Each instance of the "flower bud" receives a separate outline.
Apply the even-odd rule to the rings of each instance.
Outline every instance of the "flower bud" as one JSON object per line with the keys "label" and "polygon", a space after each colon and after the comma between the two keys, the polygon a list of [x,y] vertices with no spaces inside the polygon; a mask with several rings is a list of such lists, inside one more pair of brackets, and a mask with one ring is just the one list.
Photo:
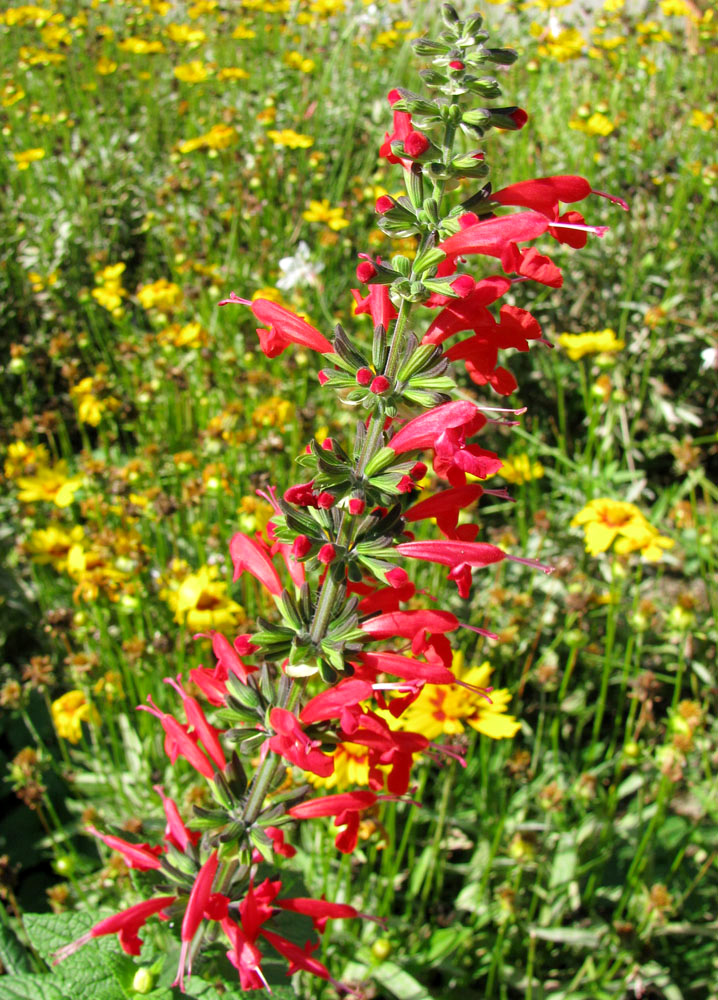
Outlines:
{"label": "flower bud", "polygon": [[378,214],[383,214],[389,211],[394,207],[395,203],[393,199],[387,195],[383,195],[377,199],[375,209]]}
{"label": "flower bud", "polygon": [[365,509],[365,502],[362,498],[356,497],[352,497],[349,501],[348,505],[349,513],[353,515],[359,515],[363,513]]}
{"label": "flower bud", "polygon": [[325,385],[329,379],[328,375],[324,370],[320,370],[317,377],[319,382],[321,386]]}
{"label": "flower bud", "polygon": [[321,547],[317,555],[317,558],[319,562],[325,565],[329,565],[336,557],[336,549],[330,542]]}
{"label": "flower bud", "polygon": [[305,535],[297,535],[292,545],[291,554],[294,559],[297,560],[301,559],[307,555],[311,548],[311,540]]}
{"label": "flower bud", "polygon": [[377,375],[372,381],[369,388],[371,392],[377,395],[381,395],[387,392],[391,387],[391,382],[384,375]]}
{"label": "flower bud", "polygon": [[330,492],[322,491],[317,498],[317,504],[320,509],[329,509],[334,505],[336,498]]}
{"label": "flower bud", "polygon": [[460,60],[453,60],[449,62],[449,68],[459,71],[465,69],[465,64]]}
{"label": "flower bud", "polygon": [[155,978],[150,969],[143,967],[136,971],[132,981],[132,988],[134,992],[140,995],[147,995],[154,989],[155,983]]}
{"label": "flower bud", "polygon": [[365,386],[369,385],[373,378],[373,373],[369,368],[363,367],[358,370],[356,374],[356,380],[359,385]]}

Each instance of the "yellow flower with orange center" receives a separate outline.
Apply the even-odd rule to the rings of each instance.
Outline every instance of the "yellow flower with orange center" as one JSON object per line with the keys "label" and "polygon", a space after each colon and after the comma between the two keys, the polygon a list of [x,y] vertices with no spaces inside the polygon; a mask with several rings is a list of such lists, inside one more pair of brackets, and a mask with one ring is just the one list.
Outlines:
{"label": "yellow flower with orange center", "polygon": [[610,498],[598,498],[591,501],[575,515],[571,522],[571,527],[584,527],[586,551],[592,556],[607,551],[613,543],[618,554],[628,554],[638,550],[642,557],[650,562],[659,562],[665,550],[675,545],[672,539],[660,535],[635,505],[629,502],[617,501]]}
{"label": "yellow flower with orange center", "polygon": [[176,622],[184,624],[193,632],[230,629],[238,625],[245,617],[244,609],[229,596],[227,583],[219,579],[219,572],[216,566],[203,566],[196,572],[185,575],[176,589],[169,588],[161,594],[167,601],[174,613]]}
{"label": "yellow flower with orange center", "polygon": [[20,491],[18,495],[20,500],[25,503],[32,503],[38,501],[51,502],[61,508],[70,506],[74,502],[75,493],[81,489],[84,481],[82,476],[69,476],[66,461],[62,460],[51,467],[39,468],[34,475],[21,477],[17,480]]}
{"label": "yellow flower with orange center", "polygon": [[[427,684],[415,702],[411,704],[398,720],[402,729],[420,733],[432,742],[443,735],[452,736],[463,734],[467,725],[479,732],[493,739],[511,738],[519,731],[520,725],[516,718],[505,713],[511,696],[507,689],[493,689],[486,695],[471,691],[462,686]],[[455,651],[451,669],[456,678],[476,688],[485,689],[489,687],[492,670],[487,661],[478,666],[465,668],[463,652]]]}
{"label": "yellow flower with orange center", "polygon": [[69,531],[63,528],[52,526],[34,531],[25,546],[25,550],[32,556],[33,560],[41,564],[51,564],[56,571],[61,572],[67,568],[68,555],[73,547],[81,542],[84,536],[84,532],[81,526],[75,525]]}

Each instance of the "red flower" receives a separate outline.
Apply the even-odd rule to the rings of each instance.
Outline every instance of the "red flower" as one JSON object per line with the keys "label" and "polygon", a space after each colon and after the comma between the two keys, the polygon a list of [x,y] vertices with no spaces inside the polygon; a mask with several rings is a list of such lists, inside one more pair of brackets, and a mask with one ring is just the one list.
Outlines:
{"label": "red flower", "polygon": [[164,896],[141,902],[102,920],[80,938],[58,950],[54,956],[53,964],[56,964],[72,954],[93,938],[117,933],[121,947],[129,955],[140,955],[142,943],[138,933],[149,917],[155,914],[160,914],[177,900],[177,896]]}
{"label": "red flower", "polygon": [[276,733],[268,741],[269,748],[303,770],[311,772],[321,777],[328,777],[333,773],[334,765],[332,757],[326,755],[318,749],[321,745],[320,741],[310,739],[302,728],[298,719],[288,710],[276,707],[270,711],[269,722]]}
{"label": "red flower", "polygon": [[164,793],[160,784],[152,787],[161,796],[167,821],[164,833],[165,840],[173,845],[183,853],[190,844],[196,844],[201,837],[201,831],[189,831],[182,820],[175,802]]}
{"label": "red flower", "polygon": [[552,572],[552,568],[533,560],[509,555],[496,546],[487,543],[450,540],[433,540],[428,541],[413,541],[397,545],[396,550],[404,556],[438,563],[451,567],[448,577],[456,582],[461,597],[468,598],[470,591],[472,567],[483,567],[507,559],[540,569],[547,573]]}
{"label": "red flower", "polygon": [[360,812],[374,804],[379,796],[370,791],[355,791],[327,796],[301,803],[288,809],[288,814],[294,818],[301,819],[331,816],[335,816],[334,825],[340,830],[335,840],[335,844],[342,853],[351,853],[355,848],[357,843]]}
{"label": "red flower", "polygon": [[333,346],[319,331],[293,312],[270,300],[259,298],[252,301],[242,299],[232,292],[229,298],[220,302],[219,305],[234,304],[249,305],[255,317],[269,329],[257,328],[262,351],[270,358],[276,357],[283,352],[286,347],[293,343],[323,353],[334,353]]}
{"label": "red flower", "polygon": [[234,569],[233,581],[236,581],[243,572],[247,571],[262,583],[269,592],[276,596],[280,595],[283,588],[277,571],[265,546],[254,539],[242,533],[236,532],[231,539],[229,547]]}
{"label": "red flower", "polygon": [[124,861],[128,868],[132,868],[142,871],[152,870],[161,867],[158,857],[162,852],[161,846],[151,847],[147,843],[139,844],[134,844],[112,835],[101,834],[94,826],[87,826],[88,832],[100,839],[111,849],[121,853]]}
{"label": "red flower", "polygon": [[200,868],[189,896],[181,928],[181,945],[178,973],[173,985],[179,985],[184,992],[184,978],[185,972],[191,973],[192,961],[190,946],[204,918],[219,921],[227,917],[229,898],[220,893],[212,893],[212,886],[217,870],[219,861],[216,849]]}
{"label": "red flower", "polygon": [[138,706],[138,710],[147,711],[159,719],[165,732],[164,749],[173,765],[179,756],[184,756],[198,772],[210,780],[214,777],[215,771],[211,763],[198,746],[198,737],[191,733],[170,715],[161,711],[153,702],[150,695],[147,699],[150,707],[144,706]]}
{"label": "red flower", "polygon": [[181,683],[181,674],[176,679],[166,678],[164,682],[170,685],[182,698],[187,722],[190,728],[201,742],[205,751],[219,770],[223,771],[226,766],[226,758],[219,739],[219,731],[209,723],[197,699],[187,694],[184,690]]}

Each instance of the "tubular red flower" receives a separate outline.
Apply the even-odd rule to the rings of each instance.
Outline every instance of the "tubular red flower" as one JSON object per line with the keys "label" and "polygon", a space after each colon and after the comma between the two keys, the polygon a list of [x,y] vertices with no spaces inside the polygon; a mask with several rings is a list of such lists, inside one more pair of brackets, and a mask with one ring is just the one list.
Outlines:
{"label": "tubular red flower", "polygon": [[138,933],[149,917],[155,914],[160,914],[177,900],[177,896],[164,896],[141,902],[102,920],[80,938],[58,950],[53,957],[53,964],[56,964],[72,954],[93,938],[117,933],[121,947],[129,955],[140,955],[142,943]]}
{"label": "tubular red flower", "polygon": [[549,222],[544,215],[533,212],[521,212],[515,214],[480,221],[470,224],[440,244],[440,248],[450,257],[469,254],[480,254],[500,258],[507,273],[516,269],[512,266],[515,255],[517,243],[537,238],[548,230]]}
{"label": "tubular red flower", "polygon": [[87,831],[102,841],[111,849],[121,854],[127,867],[143,871],[157,869],[161,866],[158,857],[162,852],[161,846],[151,847],[147,843],[139,844],[133,844],[113,835],[102,834],[93,826],[87,826]]}
{"label": "tubular red flower", "polygon": [[443,404],[408,421],[389,441],[389,446],[397,455],[410,450],[433,447],[438,436],[445,430],[460,427],[466,429],[466,433],[473,434],[486,423],[486,419],[480,412],[476,404],[468,400],[460,400]]}
{"label": "tubular red flower", "polygon": [[179,674],[176,679],[166,678],[164,682],[170,685],[181,696],[188,724],[201,742],[205,751],[219,770],[223,771],[226,766],[226,758],[219,739],[219,731],[209,723],[197,699],[187,694],[181,683],[182,678]]}
{"label": "tubular red flower", "polygon": [[144,705],[138,706],[138,710],[147,711],[159,719],[165,732],[164,749],[173,765],[179,756],[183,756],[203,776],[210,779],[214,777],[215,771],[210,761],[199,748],[197,736],[191,734],[175,719],[171,715],[161,712],[153,702],[151,696],[147,696],[149,707]]}
{"label": "tubular red flower", "polygon": [[181,947],[178,973],[173,985],[179,985],[184,992],[184,972],[191,973],[192,959],[190,952],[190,945],[204,918],[220,921],[227,917],[229,899],[221,893],[212,893],[212,886],[217,870],[219,861],[216,849],[200,868],[189,896],[181,928]]}
{"label": "tubular red flower", "polygon": [[283,589],[279,576],[265,547],[254,539],[242,533],[236,532],[231,539],[229,547],[234,569],[233,581],[236,581],[243,572],[247,571],[262,583],[269,592],[276,596],[280,595]]}
{"label": "tubular red flower", "polygon": [[286,347],[293,343],[323,353],[334,353],[333,345],[317,330],[303,319],[284,307],[270,300],[258,298],[251,303],[252,312],[258,320],[270,328],[257,330],[263,352],[270,358],[276,357],[283,352]]}
{"label": "tubular red flower", "polygon": [[167,821],[164,833],[165,840],[173,845],[179,850],[184,852],[189,845],[197,843],[201,837],[201,831],[189,831],[182,820],[175,802],[165,794],[160,784],[152,787],[162,799],[164,809]]}

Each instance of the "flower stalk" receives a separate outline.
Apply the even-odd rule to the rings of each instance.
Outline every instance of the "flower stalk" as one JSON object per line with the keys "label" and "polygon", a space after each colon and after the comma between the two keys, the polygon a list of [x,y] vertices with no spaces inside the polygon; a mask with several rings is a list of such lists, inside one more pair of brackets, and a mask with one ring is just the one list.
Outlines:
{"label": "flower stalk", "polygon": [[[449,635],[458,632],[459,618],[448,610],[418,608],[409,569],[416,560],[446,565],[462,599],[471,596],[473,571],[506,560],[547,571],[551,568],[482,541],[470,513],[485,491],[508,501],[507,492],[486,490],[479,482],[502,468],[500,457],[475,441],[495,407],[483,406],[459,385],[461,361],[473,386],[508,397],[517,383],[498,361],[498,352],[543,342],[540,325],[529,312],[507,303],[490,312],[517,280],[560,287],[562,272],[532,241],[544,237],[579,248],[604,228],[589,225],[576,210],[561,214],[560,201],[577,202],[594,192],[583,177],[539,178],[493,192],[482,142],[488,130],[519,130],[528,119],[523,109],[493,105],[501,92],[497,81],[484,75],[488,64],[511,65],[516,53],[488,46],[478,13],[464,19],[447,3],[440,38],[416,40],[417,55],[431,60],[422,73],[428,97],[401,88],[390,92],[394,130],[386,135],[380,154],[402,169],[407,195],[377,201],[378,225],[389,238],[417,238],[415,258],[397,254],[388,261],[360,254],[355,312],[372,316],[373,344],[337,325],[332,339],[293,312],[265,299],[250,301],[232,292],[221,304],[251,309],[263,353],[273,358],[296,345],[322,355],[320,385],[360,411],[353,444],[312,440],[297,461],[302,480],[270,498],[275,511],[266,535],[235,534],[229,543],[235,580],[247,572],[260,582],[275,610],[247,636],[209,635],[217,665],[189,673],[225,728],[210,723],[199,701],[184,690],[181,677],[170,682],[184,713],[184,722],[154,705],[140,706],[160,720],[170,761],[182,756],[209,784],[211,806],[197,808],[185,828],[173,803],[163,798],[169,824],[163,845],[135,845],[92,831],[136,867],[159,873],[174,893],[123,912],[62,951],[60,958],[94,936],[118,932],[124,950],[139,953],[138,929],[151,916],[170,917],[181,925],[181,957],[176,982],[183,989],[185,976],[220,939],[244,989],[265,988],[260,941],[287,960],[290,973],[301,970],[334,982],[325,966],[311,955],[328,919],[360,915],[349,903],[282,897],[282,870],[297,850],[284,838],[294,823],[331,818],[339,852],[355,851],[362,813],[382,801],[409,801],[416,761],[441,754],[465,764],[461,751],[412,726],[435,700],[480,731],[499,739],[512,736],[518,725],[506,712],[508,692],[486,687],[488,664],[477,682],[463,674]],[[364,786],[313,797],[301,777],[309,775],[316,784],[339,778],[339,760],[349,747],[361,749],[366,775]],[[282,937],[273,921],[283,909],[311,916],[315,932],[302,949]],[[258,882],[260,863],[272,865],[277,877]],[[426,524],[433,519],[443,538],[427,538]],[[446,783],[441,809],[446,816],[451,786]],[[425,486],[430,464],[437,490]],[[286,790],[279,779],[294,776]]]}

